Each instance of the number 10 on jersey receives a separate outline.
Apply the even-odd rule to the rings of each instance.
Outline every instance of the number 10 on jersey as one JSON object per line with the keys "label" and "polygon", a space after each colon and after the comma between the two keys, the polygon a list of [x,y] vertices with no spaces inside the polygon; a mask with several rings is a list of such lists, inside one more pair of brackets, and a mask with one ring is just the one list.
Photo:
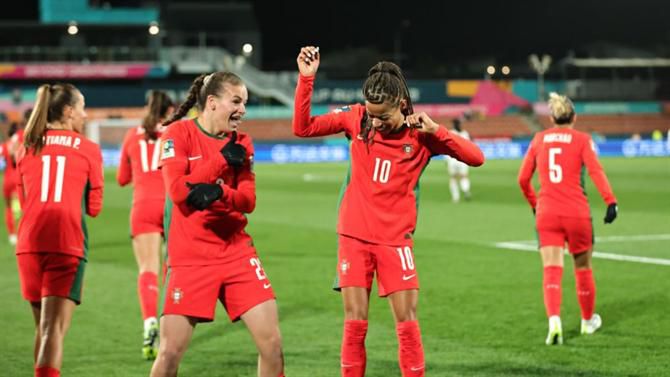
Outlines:
{"label": "number 10 on jersey", "polygon": [[375,165],[373,175],[373,182],[387,183],[389,178],[391,167],[391,160],[383,160],[379,158],[375,158]]}

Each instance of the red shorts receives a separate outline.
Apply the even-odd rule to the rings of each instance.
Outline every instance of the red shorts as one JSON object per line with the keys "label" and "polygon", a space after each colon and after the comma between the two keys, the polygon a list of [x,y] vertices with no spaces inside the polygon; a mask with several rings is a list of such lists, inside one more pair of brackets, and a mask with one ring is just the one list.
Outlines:
{"label": "red shorts", "polygon": [[564,247],[567,242],[570,254],[578,254],[592,249],[593,245],[593,231],[591,218],[566,217],[549,215],[539,215],[536,220],[536,225],[540,247],[549,246],[555,246]]}
{"label": "red shorts", "polygon": [[164,201],[147,201],[137,205],[132,206],[130,214],[130,219],[131,237],[134,237],[140,234],[151,233],[159,233],[163,234]]}
{"label": "red shorts", "polygon": [[208,322],[214,319],[217,298],[221,302],[226,310],[231,321],[237,321],[245,312],[261,303],[275,298],[274,292],[257,255],[253,254],[224,264],[195,266],[176,266],[168,267],[163,302],[163,315],[174,314],[197,318],[200,322]]}
{"label": "red shorts", "polygon": [[58,253],[23,253],[17,255],[18,267],[23,297],[29,302],[40,302],[42,297],[53,296],[68,298],[74,301],[78,306],[81,302],[83,279],[86,263],[84,259],[70,255]]}
{"label": "red shorts", "polygon": [[363,287],[371,290],[373,277],[376,271],[377,277],[378,293],[381,298],[397,291],[419,289],[418,275],[414,265],[413,246],[412,240],[408,240],[406,245],[392,246],[374,244],[351,237],[340,235],[338,239],[338,260],[336,289],[348,287]]}
{"label": "red shorts", "polygon": [[12,181],[4,182],[3,180],[3,196],[5,199],[9,199],[15,196],[17,187],[16,183]]}

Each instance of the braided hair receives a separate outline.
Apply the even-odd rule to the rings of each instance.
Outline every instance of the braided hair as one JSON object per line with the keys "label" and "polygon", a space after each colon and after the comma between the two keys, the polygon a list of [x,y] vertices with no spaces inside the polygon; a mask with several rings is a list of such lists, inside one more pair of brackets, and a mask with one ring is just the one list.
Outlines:
{"label": "braided hair", "polygon": [[190,109],[195,105],[202,111],[205,107],[206,100],[209,95],[217,95],[222,89],[224,84],[227,83],[236,86],[243,84],[242,78],[231,72],[220,71],[209,74],[202,74],[194,80],[190,88],[186,99],[170,118],[163,122],[163,126],[167,126],[175,121],[180,119],[187,114]]}
{"label": "braided hair", "polygon": [[[362,90],[365,101],[375,104],[387,103],[395,107],[400,105],[401,100],[406,100],[408,106],[401,111],[406,116],[414,112],[409,90],[406,80],[399,66],[394,63],[386,61],[380,61],[373,66],[368,72],[368,77],[364,83]],[[371,140],[370,131],[373,129],[371,120],[365,115],[363,122],[360,135],[364,142]]]}

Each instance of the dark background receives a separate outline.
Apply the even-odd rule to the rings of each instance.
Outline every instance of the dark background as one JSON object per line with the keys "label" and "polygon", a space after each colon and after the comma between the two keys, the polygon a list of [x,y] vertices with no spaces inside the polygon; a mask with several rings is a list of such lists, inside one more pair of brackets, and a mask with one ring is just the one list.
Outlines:
{"label": "dark background", "polygon": [[[490,64],[511,66],[516,76],[533,75],[527,64],[529,53],[550,54],[556,63],[567,56],[586,57],[670,57],[670,1],[664,0],[566,0],[549,2],[537,0],[495,1],[284,1],[169,0],[164,1],[132,0],[89,0],[92,6],[131,7],[156,4],[161,10],[161,26],[166,32],[165,44],[169,45],[175,29],[190,22],[190,27],[201,27],[215,37],[219,31],[231,32],[242,31],[257,33],[262,47],[258,64],[265,70],[295,70],[295,58],[300,47],[307,44],[320,45],[325,70],[344,76],[351,71],[359,71],[380,59],[395,60],[413,77],[449,76],[455,77],[472,75],[473,68]],[[39,21],[38,0],[23,0],[12,4],[12,11],[0,13],[0,24]],[[0,45],[10,44],[11,38],[6,35],[0,39]],[[232,11],[244,5],[249,11]],[[138,27],[136,32],[145,34],[145,27]],[[225,45],[232,52],[239,46]],[[134,43],[126,35],[120,40]],[[224,43],[214,38],[210,44]],[[208,4],[215,8],[208,12]]]}

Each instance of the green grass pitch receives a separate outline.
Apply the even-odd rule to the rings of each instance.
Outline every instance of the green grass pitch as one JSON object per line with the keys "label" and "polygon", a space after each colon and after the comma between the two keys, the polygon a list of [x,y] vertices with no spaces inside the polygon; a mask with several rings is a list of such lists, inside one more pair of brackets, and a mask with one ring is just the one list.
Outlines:
{"label": "green grass pitch", "polygon": [[[445,162],[434,160],[422,176],[415,256],[421,284],[419,314],[429,376],[668,376],[670,348],[670,266],[595,258],[594,265],[597,288],[597,310],[603,317],[603,328],[593,336],[579,336],[579,310],[575,294],[571,260],[567,259],[563,282],[563,317],[565,345],[551,348],[544,345],[547,327],[542,300],[540,259],[537,253],[497,248],[496,242],[532,241],[535,237],[532,214],[515,183],[519,161],[491,161],[471,172],[474,200],[457,204],[451,204]],[[250,217],[249,229],[278,298],[287,377],[339,376],[339,353],[343,315],[339,295],[331,290],[336,264],[336,207],[340,185],[347,168],[346,164],[257,165],[257,209]],[[147,376],[152,363],[141,360],[142,325],[136,291],[136,266],[127,232],[131,191],[115,186],[114,171],[107,171],[104,207],[99,219],[88,219],[91,247],[82,305],[77,309],[65,343],[63,370],[64,376]],[[613,225],[603,226],[605,207],[589,179],[586,183],[593,212],[597,252],[670,260],[670,158],[623,159],[611,158],[602,161],[620,203],[620,217]],[[179,370],[182,376],[255,376],[256,351],[243,323],[230,324],[220,306],[215,323],[199,325]],[[2,226],[0,264],[0,376],[31,376],[33,320],[27,303],[21,299],[15,259]],[[377,298],[375,287],[370,310],[370,326],[367,340],[368,376],[399,376],[396,339],[392,317],[386,300]]]}

